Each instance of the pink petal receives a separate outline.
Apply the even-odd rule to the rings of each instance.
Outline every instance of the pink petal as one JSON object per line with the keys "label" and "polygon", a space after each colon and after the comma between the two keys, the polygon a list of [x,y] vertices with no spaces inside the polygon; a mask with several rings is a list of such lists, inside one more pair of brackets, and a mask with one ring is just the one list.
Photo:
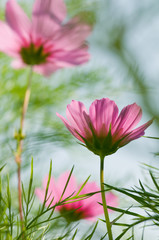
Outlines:
{"label": "pink petal", "polygon": [[[55,182],[53,178],[51,177],[50,181],[47,195],[47,199],[46,206],[48,206],[51,202],[51,206],[52,206],[57,202],[58,202],[60,194],[58,194],[58,190],[55,184]],[[42,203],[44,202],[46,189],[48,181],[48,176],[46,176],[43,181],[43,188],[41,189],[39,188],[35,189],[35,193],[38,198],[40,199]]]}
{"label": "pink petal", "polygon": [[87,111],[83,103],[78,101],[72,100],[71,104],[67,105],[66,114],[68,120],[72,128],[73,127],[82,137],[87,138],[87,139],[92,137],[92,133],[90,129],[90,126],[89,117],[87,113]]}
{"label": "pink petal", "polygon": [[39,13],[34,12],[32,18],[32,28],[31,33],[32,31],[32,36],[33,42],[36,42],[36,39],[40,37],[43,37],[45,39],[51,38],[59,28],[60,27],[59,24],[55,21],[48,15],[47,14]]}
{"label": "pink petal", "polygon": [[26,67],[26,64],[23,63],[22,59],[18,58],[16,59],[13,61],[12,60],[12,64],[11,64],[13,68],[18,69]]}
{"label": "pink petal", "polygon": [[115,102],[107,98],[104,98],[100,100],[95,100],[91,105],[89,111],[90,118],[95,130],[97,135],[100,137],[106,137],[109,131],[110,125],[113,127],[113,126],[118,114],[118,108],[115,103]]}
{"label": "pink petal", "polygon": [[[101,195],[100,191],[99,193],[97,193],[88,198],[83,201],[83,205],[82,207],[84,212],[85,209],[85,215],[87,216],[86,218],[90,220],[95,220],[97,216],[101,215],[103,212],[103,207],[97,202],[102,202]],[[91,183],[87,183],[82,192],[80,193],[83,194],[89,193],[93,192],[97,192],[101,190],[100,189],[96,184],[97,183],[93,182]]]}
{"label": "pink petal", "polygon": [[[96,217],[102,214],[103,214],[103,207],[98,203],[102,203],[101,193],[100,192],[100,188],[95,184],[97,183],[93,182],[91,183],[87,183],[83,189],[80,194],[87,194],[93,192],[98,192],[99,190],[99,193],[97,193],[88,198],[85,199],[81,201],[82,206],[80,209],[84,214],[86,217],[86,219],[93,221],[97,218]],[[107,205],[113,206],[114,207],[118,206],[118,197],[112,193],[111,192],[107,192],[109,193],[106,193],[106,199]]]}
{"label": "pink petal", "polygon": [[[80,195],[87,194],[93,192],[99,192],[100,193],[96,193],[90,197],[85,199],[59,206],[56,207],[56,210],[60,211],[63,207],[67,210],[75,210],[78,212],[82,213],[82,217],[92,221],[96,220],[97,216],[103,213],[103,207],[97,202],[102,202],[101,197],[100,188],[96,185],[95,181],[91,183],[86,183],[86,184],[80,193]],[[46,204],[48,206],[52,198],[53,197],[54,197],[54,201],[55,202],[50,205],[52,206],[61,199],[61,194],[62,194],[69,176],[69,172],[64,172],[59,178],[56,183],[55,183],[53,178],[51,178],[49,187],[48,192],[48,197],[50,196]],[[64,194],[63,199],[67,198],[68,197],[76,192],[77,193],[81,187],[80,185],[77,189],[77,186],[76,179],[72,174],[71,176]],[[43,202],[44,201],[45,193],[46,188],[48,180],[48,176],[47,178],[46,176],[43,182],[43,189],[37,188],[35,191],[35,193],[39,199]],[[118,198],[113,194],[109,192],[106,195],[107,204],[115,207],[118,203]]]}
{"label": "pink petal", "polygon": [[39,198],[42,203],[44,202],[45,194],[44,190],[40,189],[41,188],[36,188],[35,191],[35,195]]}
{"label": "pink petal", "polygon": [[[54,202],[55,204],[59,199],[58,193],[59,193],[58,189],[55,183],[55,180],[51,177],[49,185],[47,197],[48,201],[47,200],[47,205],[49,205],[49,204],[52,200],[53,199],[54,199],[52,204],[51,204],[52,206]],[[46,176],[43,181],[43,185],[44,193],[45,194],[46,189],[48,181],[48,176]]]}
{"label": "pink petal", "polygon": [[113,129],[111,130],[113,130],[112,134],[115,134],[122,129],[122,131],[120,135],[125,134],[132,130],[138,123],[141,119],[142,115],[142,111],[140,107],[135,103],[130,105],[129,105],[124,108],[123,109],[120,114],[117,120]]}
{"label": "pink petal", "polygon": [[83,207],[85,208],[89,207],[90,209],[92,204],[95,205],[97,204],[98,206],[97,202],[101,201],[101,196],[100,189],[96,184],[95,182],[90,182],[90,183],[88,182],[84,187],[80,193],[80,195],[85,194],[96,192],[100,191],[98,192],[100,193],[97,193],[88,198],[87,197],[84,201],[83,199],[84,204],[83,202]]}
{"label": "pink petal", "polygon": [[[100,189],[97,185],[96,182],[87,182],[86,184],[80,193],[80,195],[90,193],[96,192],[100,191]],[[79,190],[81,186],[80,184],[79,188]]]}
{"label": "pink petal", "polygon": [[40,37],[42,37],[46,39],[50,38],[56,31],[59,27],[59,25],[51,19],[49,15],[45,15],[39,14],[34,13],[32,19],[32,30],[31,30],[33,42],[36,42],[36,39]]}
{"label": "pink petal", "polygon": [[[88,219],[92,221],[96,220],[96,217],[104,213],[103,208],[104,207],[100,204],[98,203],[102,203],[101,194],[101,193],[97,194],[93,195],[95,196],[90,197],[89,202],[87,202],[87,204],[89,207],[87,208],[85,213],[87,213],[88,217],[85,217]],[[109,193],[106,193],[106,201],[107,205],[114,207],[117,207],[119,203],[118,197],[112,193],[111,192],[107,192]],[[86,202],[82,205],[85,206]],[[109,213],[111,210],[108,209]],[[84,201],[86,201],[85,199]]]}
{"label": "pink petal", "polygon": [[132,131],[132,132],[119,143],[120,148],[121,147],[127,144],[131,141],[136,139],[139,138],[145,134],[145,132],[144,132],[146,128],[147,128],[152,124],[153,120],[151,120],[141,126]]}
{"label": "pink petal", "polygon": [[58,69],[57,65],[52,63],[49,63],[48,61],[48,63],[37,65],[34,66],[34,71],[47,77],[49,76]]}
{"label": "pink petal", "polygon": [[66,15],[66,7],[63,0],[36,0],[33,9],[33,14],[32,18],[33,28],[36,33],[37,34],[41,34],[42,36],[49,37],[53,35],[56,30],[60,28],[61,23],[64,19]]}
{"label": "pink petal", "polygon": [[72,127],[70,126],[68,122],[64,117],[57,113],[56,114],[63,122],[67,128],[71,133],[73,135],[78,139],[83,142],[84,142],[83,139],[78,135],[80,134],[77,134],[76,130]]}
{"label": "pink petal", "polygon": [[16,2],[15,0],[10,0],[7,2],[6,9],[6,18],[7,22],[12,29],[20,36],[23,38],[23,37],[27,40],[29,40],[29,35],[30,31],[31,23],[29,19],[21,8]]}
{"label": "pink petal", "polygon": [[56,47],[61,49],[62,48],[68,51],[69,50],[77,49],[77,48],[81,47],[84,43],[84,42],[91,32],[91,28],[89,25],[82,23],[77,19],[79,18],[73,18],[71,21],[66,24],[55,34],[53,39],[56,45]]}
{"label": "pink petal", "polygon": [[[96,216],[100,214],[103,212],[102,207],[103,206],[101,206],[99,211],[95,212],[95,209],[97,205],[100,205],[97,203],[100,197],[101,200],[100,194],[96,194],[92,196],[83,200],[81,200],[76,202],[70,203],[72,204],[67,204],[66,207],[68,210],[71,209],[77,209],[77,212],[81,212],[84,218],[91,220],[91,221],[96,219]],[[96,191],[100,191],[101,190],[97,187],[96,183],[87,183],[79,194],[79,195],[86,194]],[[79,186],[78,189],[79,190],[81,186]],[[99,212],[100,210],[100,213]]]}
{"label": "pink petal", "polygon": [[34,13],[34,12],[38,14],[40,13],[40,14],[42,13],[50,16],[50,18],[55,19],[57,19],[55,20],[61,23],[65,18],[66,16],[66,6],[63,0],[44,0],[46,1],[40,0],[36,0],[33,9],[33,15]]}
{"label": "pink petal", "polygon": [[70,51],[61,50],[57,51],[56,50],[53,52],[53,56],[56,61],[57,66],[62,67],[60,68],[67,67],[71,67],[71,66],[83,64],[88,61],[90,57],[88,51],[87,53],[88,47],[86,46],[84,47]]}
{"label": "pink petal", "polygon": [[[76,192],[77,186],[77,185],[75,177],[72,174],[70,178],[70,179],[64,194],[62,199],[64,199],[68,197],[74,193],[75,190]],[[59,198],[61,197],[61,193],[62,194],[68,179],[70,173],[69,172],[65,172],[65,173],[61,175],[58,179],[57,183],[56,184],[57,189],[58,189],[60,194]]]}
{"label": "pink petal", "polygon": [[[47,77],[49,76],[59,68],[55,67],[53,64],[45,63],[47,64],[36,65],[33,67],[33,71],[43,75]],[[11,64],[14,69],[19,69],[27,67],[27,66],[23,61],[22,59],[18,58],[16,59],[13,61],[12,60],[12,64]],[[18,57],[20,57],[19,55]]]}
{"label": "pink petal", "polygon": [[[48,206],[51,202],[51,206],[54,206],[59,200],[61,196],[62,191],[61,187],[64,187],[62,186],[60,187],[59,185],[55,183],[55,180],[51,177],[50,181],[47,195],[47,199],[46,206]],[[48,176],[46,176],[43,181],[43,188],[41,189],[39,188],[35,189],[35,193],[39,199],[40,199],[42,203],[44,202],[46,189],[48,181]],[[58,206],[57,208],[59,208]]]}
{"label": "pink petal", "polygon": [[[111,206],[112,207],[117,207],[119,204],[119,199],[116,195],[111,192],[107,192],[109,193],[106,193],[106,199],[107,205]],[[111,211],[110,209],[109,211]]]}
{"label": "pink petal", "polygon": [[0,22],[0,51],[1,51],[11,56],[18,56],[18,53],[21,45],[21,41],[20,39],[9,26],[5,23],[1,21]]}

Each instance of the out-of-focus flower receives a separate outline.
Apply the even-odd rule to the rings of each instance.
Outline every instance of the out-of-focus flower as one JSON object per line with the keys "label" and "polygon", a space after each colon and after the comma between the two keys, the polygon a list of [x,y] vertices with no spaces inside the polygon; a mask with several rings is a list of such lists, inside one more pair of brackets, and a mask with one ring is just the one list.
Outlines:
{"label": "out-of-focus flower", "polygon": [[32,19],[30,20],[15,0],[8,0],[6,7],[6,22],[0,21],[0,51],[1,51],[15,58],[12,67],[19,68],[29,65],[34,66],[34,71],[38,72],[44,75],[48,75],[60,68],[68,67],[83,64],[89,60],[88,47],[85,42],[86,39],[90,33],[91,27],[81,22],[79,18],[75,17],[64,25],[63,22],[66,16],[66,7],[63,0],[35,0],[32,15]]}
{"label": "out-of-focus flower", "polygon": [[138,123],[141,119],[142,115],[142,111],[140,107],[135,103],[127,106],[123,108],[119,115],[118,112],[118,108],[114,101],[113,101],[108,98],[104,98],[99,100],[95,100],[91,105],[88,113],[83,103],[73,100],[67,107],[66,114],[68,121],[64,117],[57,113],[57,116],[61,118],[65,125],[72,134],[78,139],[84,143],[86,147],[94,153],[100,156],[104,156],[112,154],[122,147],[127,144],[131,141],[139,138],[144,135],[145,129],[152,123],[152,119],[146,123],[135,129],[134,128]]}
{"label": "out-of-focus flower", "polygon": [[[92,220],[94,221],[99,214],[100,216],[103,212],[103,207],[98,203],[102,201],[100,192],[99,192],[87,198],[73,202],[69,203],[66,203],[62,205],[55,207],[55,210],[58,210],[66,219],[66,220],[70,222],[75,221],[82,219]],[[48,206],[51,202],[51,206],[54,206],[56,202],[57,203],[58,203],[60,199],[64,189],[66,183],[69,176],[69,172],[66,172],[61,175],[57,181],[57,183],[51,176],[51,178],[48,190],[47,199],[46,205]],[[74,196],[79,190],[81,186],[82,185],[77,185],[75,177],[71,175],[68,185],[62,199],[63,200],[71,196]],[[100,191],[100,189],[96,184],[95,182],[87,182],[83,189],[82,190],[79,195],[81,195]],[[48,177],[46,177],[43,182],[43,187],[42,189],[38,188],[35,190],[35,193],[39,199],[43,202],[45,197],[45,193],[48,180]],[[106,195],[107,203],[109,205],[115,207],[118,205],[118,197],[109,191]]]}

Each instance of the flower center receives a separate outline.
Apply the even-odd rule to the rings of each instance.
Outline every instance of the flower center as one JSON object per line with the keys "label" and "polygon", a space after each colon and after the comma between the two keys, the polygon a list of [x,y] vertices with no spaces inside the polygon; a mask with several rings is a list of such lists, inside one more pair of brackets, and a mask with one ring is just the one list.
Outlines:
{"label": "flower center", "polygon": [[67,222],[72,222],[77,221],[84,218],[84,215],[82,211],[79,210],[81,209],[68,209],[64,207],[60,209],[60,211],[61,215],[65,218]]}
{"label": "flower center", "polygon": [[30,44],[30,45],[26,47],[22,47],[20,51],[20,54],[22,58],[24,63],[28,65],[39,65],[43,63],[46,63],[47,58],[50,54],[49,53],[44,51],[44,49],[43,45],[37,46],[33,43]]}

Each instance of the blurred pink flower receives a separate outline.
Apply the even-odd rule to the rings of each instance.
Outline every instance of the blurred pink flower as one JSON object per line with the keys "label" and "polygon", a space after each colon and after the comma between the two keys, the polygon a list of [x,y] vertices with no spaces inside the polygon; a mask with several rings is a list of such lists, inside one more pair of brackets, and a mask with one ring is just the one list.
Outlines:
{"label": "blurred pink flower", "polygon": [[29,65],[34,66],[34,71],[38,72],[44,75],[49,75],[58,69],[82,64],[89,60],[88,47],[85,43],[85,39],[90,35],[91,27],[83,23],[76,17],[65,24],[62,24],[66,16],[66,7],[63,0],[35,0],[32,15],[32,19],[30,20],[15,0],[8,0],[6,7],[6,23],[0,20],[0,51],[1,51],[15,58],[12,67],[19,68]]}
{"label": "blurred pink flower", "polygon": [[138,123],[141,119],[142,115],[142,111],[140,107],[135,103],[127,106],[123,108],[119,115],[118,112],[118,108],[114,101],[113,101],[108,98],[104,98],[99,100],[95,100],[91,105],[88,113],[83,103],[73,100],[67,107],[66,111],[67,121],[64,117],[57,113],[57,116],[61,118],[65,125],[72,134],[78,139],[84,143],[87,148],[96,154],[100,156],[104,156],[112,154],[122,147],[127,144],[131,141],[139,138],[144,135],[144,130],[152,124],[152,119],[146,123],[135,129],[134,128]]}
{"label": "blurred pink flower", "polygon": [[[56,207],[55,210],[57,210],[69,221],[75,221],[81,219],[85,219],[93,221],[96,220],[97,216],[103,213],[103,207],[97,202],[102,202],[100,193],[97,193],[93,195],[92,196],[85,199],[70,203],[61,205]],[[53,206],[59,201],[63,191],[68,178],[69,174],[67,171],[66,173],[62,174],[57,181],[57,183],[51,176],[51,178],[48,191],[48,199],[46,203],[47,206],[51,203],[51,207],[52,206]],[[75,178],[72,174],[71,177],[63,197],[62,196],[62,200],[70,196],[74,196],[78,191],[82,185],[78,186]],[[87,182],[83,189],[82,190],[79,195],[91,193],[100,191],[100,189],[96,184],[95,182]],[[37,188],[35,191],[36,196],[43,202],[44,201],[45,193],[46,188],[48,180],[48,177],[46,177],[43,182],[43,189]],[[109,191],[106,195],[107,203],[109,205],[115,207],[118,205],[118,197]],[[52,200],[53,198],[53,200],[52,204],[51,202]]]}

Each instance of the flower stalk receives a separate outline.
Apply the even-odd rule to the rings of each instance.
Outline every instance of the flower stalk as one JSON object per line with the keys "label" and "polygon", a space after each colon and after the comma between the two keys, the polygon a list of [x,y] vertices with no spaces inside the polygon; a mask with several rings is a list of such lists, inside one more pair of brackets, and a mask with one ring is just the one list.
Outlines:
{"label": "flower stalk", "polygon": [[104,213],[106,224],[108,235],[109,240],[113,240],[112,232],[111,229],[111,225],[109,217],[107,205],[105,196],[104,187],[103,182],[104,184],[104,157],[102,156],[100,156],[100,180],[101,192],[103,207]]}
{"label": "flower stalk", "polygon": [[[22,108],[22,112],[20,122],[20,127],[19,131],[15,133],[14,137],[17,141],[17,149],[15,153],[15,160],[17,164],[17,168],[18,182],[18,194],[19,210],[20,218],[21,222],[23,223],[23,217],[22,202],[22,198],[21,181],[21,170],[22,154],[23,148],[22,143],[23,145],[23,140],[25,137],[23,133],[24,123],[27,110],[29,102],[31,90],[31,81],[32,77],[33,67],[30,68],[30,72],[29,74],[27,86],[24,98],[24,100]],[[22,223],[22,226],[24,225]]]}

